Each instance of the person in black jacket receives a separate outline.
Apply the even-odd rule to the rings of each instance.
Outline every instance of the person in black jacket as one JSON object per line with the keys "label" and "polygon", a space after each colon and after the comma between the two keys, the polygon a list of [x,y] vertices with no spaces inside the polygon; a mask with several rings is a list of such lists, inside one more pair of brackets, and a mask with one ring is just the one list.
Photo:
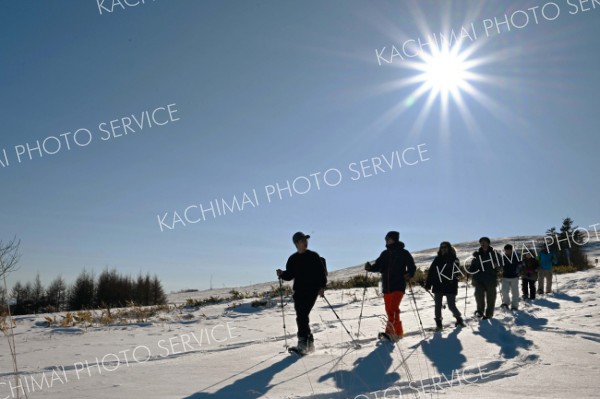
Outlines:
{"label": "person in black jacket", "polygon": [[523,300],[529,300],[527,299],[535,300],[536,296],[536,289],[535,284],[538,279],[538,274],[539,264],[536,258],[528,251],[526,252],[523,261],[523,265],[521,270],[522,278],[522,284]]}
{"label": "person in black jacket", "polygon": [[389,231],[385,237],[387,249],[383,251],[373,266],[368,261],[365,266],[365,270],[373,272],[377,272],[381,273],[382,288],[384,296],[385,309],[388,319],[385,333],[393,340],[401,339],[404,334],[402,323],[400,319],[400,304],[406,289],[406,281],[413,277],[416,271],[416,267],[412,255],[406,250],[403,242],[399,241],[399,237],[400,233],[396,231]]}
{"label": "person in black jacket", "polygon": [[297,252],[291,255],[287,262],[285,272],[278,268],[276,271],[278,277],[286,281],[294,280],[293,287],[293,292],[294,306],[296,313],[296,319],[298,330],[297,334],[298,340],[298,350],[302,352],[314,351],[314,339],[309,324],[309,315],[317,300],[318,296],[324,296],[324,292],[327,282],[327,272],[325,263],[325,259],[321,258],[318,253],[308,249],[308,239],[311,237],[300,232],[293,234],[293,242],[296,246]]}
{"label": "person in black jacket", "polygon": [[468,268],[467,272],[472,275],[472,283],[475,288],[475,296],[477,307],[475,314],[478,318],[488,319],[493,318],[496,298],[497,276],[498,259],[495,251],[490,245],[490,240],[487,236],[479,239],[480,246],[479,250],[473,253],[473,260]]}
{"label": "person in black jacket", "polygon": [[502,301],[501,308],[508,309],[510,302],[511,310],[518,310],[519,302],[519,274],[522,263],[518,258],[511,244],[506,244],[504,247],[504,254],[502,257],[502,265],[503,271],[501,287],[501,295]]}
{"label": "person in black jacket", "polygon": [[448,241],[444,241],[440,245],[437,255],[434,259],[428,271],[425,285],[425,289],[429,291],[433,288],[435,307],[434,311],[437,331],[442,329],[442,309],[443,297],[446,296],[448,307],[456,319],[455,326],[464,326],[462,316],[456,305],[456,297],[458,293],[458,284],[460,272],[458,268],[459,262],[455,250]]}

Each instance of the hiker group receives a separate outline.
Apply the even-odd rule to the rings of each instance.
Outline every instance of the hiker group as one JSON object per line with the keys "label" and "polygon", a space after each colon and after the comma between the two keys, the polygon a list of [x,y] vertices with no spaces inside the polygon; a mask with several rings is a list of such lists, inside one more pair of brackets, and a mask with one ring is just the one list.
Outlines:
{"label": "hiker group", "polygon": [[[505,245],[503,254],[494,250],[488,237],[483,237],[479,240],[480,248],[472,254],[472,261],[462,269],[466,272],[467,281],[470,275],[476,303],[475,317],[486,320],[493,317],[496,304],[498,281],[498,270],[502,270],[501,287],[501,309],[517,311],[519,307],[519,279],[521,279],[522,299],[534,300],[537,294],[552,293],[552,268],[557,262],[556,256],[544,249],[536,258],[528,251],[520,260],[510,244]],[[293,296],[296,315],[298,344],[296,348],[301,354],[314,351],[314,340],[309,323],[309,315],[319,296],[323,297],[327,283],[327,271],[325,259],[315,252],[308,249],[309,236],[297,231],[292,239],[297,251],[289,257],[285,270],[277,269],[276,273],[280,280],[293,281]],[[381,273],[381,283],[387,321],[385,332],[378,335],[395,342],[403,337],[404,331],[400,315],[400,305],[408,287],[412,293],[411,280],[416,272],[415,260],[400,239],[400,232],[390,230],[385,237],[386,248],[373,264],[366,262],[365,271]],[[446,240],[440,245],[426,277],[424,287],[434,298],[434,315],[437,331],[442,329],[442,311],[444,297],[457,327],[466,325],[456,303],[459,279],[463,275],[455,248]],[[540,284],[536,292],[536,282]],[[467,294],[465,292],[465,312]]]}
{"label": "hiker group", "polygon": [[[519,290],[519,279],[521,279],[522,298],[527,301],[536,299],[536,294],[552,293],[552,268],[557,262],[556,256],[544,248],[535,259],[528,250],[520,260],[511,244],[505,244],[503,253],[496,252],[492,246],[489,237],[483,237],[479,239],[480,248],[472,254],[472,260],[469,265],[465,267],[466,277],[472,276],[472,282],[476,304],[475,316],[482,319],[488,319],[493,317],[496,303],[498,282],[498,270],[502,270],[501,285],[501,309],[514,311],[518,310],[520,301]],[[448,298],[448,306],[457,319],[457,324],[462,324],[459,311],[454,304],[454,300],[457,293],[458,279],[462,274],[458,268],[459,264],[454,248],[447,242],[443,242],[440,246],[440,250],[429,271],[426,286],[426,290],[433,286],[435,292],[444,293]],[[439,308],[441,304],[441,298],[436,303],[436,323],[439,328],[441,324]],[[453,262],[452,275],[449,279],[444,273],[443,268]],[[446,255],[447,259],[438,259],[443,256],[444,247],[448,247],[451,255]],[[539,288],[536,292],[536,282],[539,282]]]}

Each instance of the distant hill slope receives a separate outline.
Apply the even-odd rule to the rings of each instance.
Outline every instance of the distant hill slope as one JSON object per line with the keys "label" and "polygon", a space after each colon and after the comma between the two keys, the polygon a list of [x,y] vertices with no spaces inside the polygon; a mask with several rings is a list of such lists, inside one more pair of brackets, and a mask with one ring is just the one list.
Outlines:
{"label": "distant hill slope", "polygon": [[[217,297],[228,297],[231,290],[234,289],[242,293],[265,292],[278,285],[278,281],[274,280],[273,281],[238,287],[228,287],[184,293],[172,293],[168,295],[168,303],[182,303],[189,299],[204,299],[212,296]],[[533,242],[537,242],[543,239],[543,235],[501,237],[491,238],[492,246],[499,251],[505,244],[510,243],[514,245],[516,249],[521,249],[523,244],[531,246]],[[330,270],[329,275],[329,280],[346,280],[350,277],[364,273],[364,263],[337,270]],[[414,258],[418,268],[424,269],[429,267],[437,251],[437,247],[411,252]],[[477,241],[462,242],[464,243],[453,244],[462,263],[480,246]],[[594,258],[600,257],[600,241],[591,241],[583,247],[590,257],[590,261],[593,262]]]}

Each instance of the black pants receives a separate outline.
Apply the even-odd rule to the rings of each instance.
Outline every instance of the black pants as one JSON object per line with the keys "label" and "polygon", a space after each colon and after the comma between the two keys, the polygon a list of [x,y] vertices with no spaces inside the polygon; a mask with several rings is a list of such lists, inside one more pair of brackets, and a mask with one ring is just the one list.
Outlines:
{"label": "black pants", "polygon": [[495,282],[489,283],[483,283],[474,281],[473,284],[475,288],[475,296],[477,307],[477,311],[483,315],[489,318],[493,317],[495,305],[497,284]]}
{"label": "black pants", "polygon": [[447,304],[449,309],[452,313],[455,318],[457,319],[461,318],[461,314],[456,305],[455,300],[457,295],[447,295],[440,293],[434,293],[435,309],[434,311],[436,319],[442,319],[442,315],[443,297],[446,296],[447,300]]}
{"label": "black pants", "polygon": [[534,280],[530,280],[523,278],[522,281],[522,292],[524,296],[526,296],[531,299],[535,299],[536,295],[536,287],[535,289],[536,281]]}
{"label": "black pants", "polygon": [[311,330],[309,324],[309,315],[316,302],[318,296],[318,292],[295,292],[293,296],[294,302],[294,306],[296,313],[296,319],[298,331],[297,335],[299,339],[308,339],[311,334]]}

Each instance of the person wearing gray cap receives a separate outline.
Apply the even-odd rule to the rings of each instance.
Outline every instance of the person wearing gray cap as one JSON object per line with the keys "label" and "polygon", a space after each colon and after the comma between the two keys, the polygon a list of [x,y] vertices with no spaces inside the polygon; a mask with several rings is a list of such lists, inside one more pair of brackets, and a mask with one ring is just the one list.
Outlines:
{"label": "person wearing gray cap", "polygon": [[294,292],[293,296],[296,315],[298,344],[297,348],[301,353],[305,353],[314,351],[314,338],[311,332],[309,321],[309,315],[317,300],[318,296],[324,296],[324,292],[327,282],[327,273],[325,261],[318,253],[308,249],[308,240],[310,236],[300,232],[294,234],[292,239],[297,251],[289,257],[286,265],[285,272],[278,268],[276,271],[278,277],[283,280],[288,281],[294,280],[293,287]]}

